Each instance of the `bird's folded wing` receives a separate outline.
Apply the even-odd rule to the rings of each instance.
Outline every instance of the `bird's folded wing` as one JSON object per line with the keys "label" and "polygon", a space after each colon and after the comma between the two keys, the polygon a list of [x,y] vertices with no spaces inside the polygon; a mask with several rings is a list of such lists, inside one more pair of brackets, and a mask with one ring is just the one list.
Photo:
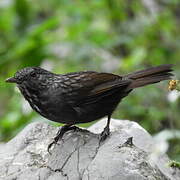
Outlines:
{"label": "bird's folded wing", "polygon": [[128,84],[132,81],[124,80],[120,80],[117,82],[112,82],[111,84],[109,83],[106,84],[106,83],[103,84],[98,86],[91,91],[90,92],[88,95],[88,96],[85,97],[79,101],[79,104],[90,104],[98,101],[102,98],[106,96],[107,96],[111,95],[117,91],[120,91],[126,88]]}
{"label": "bird's folded wing", "polygon": [[71,102],[73,106],[77,106],[85,104],[90,104],[98,101],[102,98],[106,96],[112,95],[114,92],[119,91],[121,90],[119,89],[125,89],[131,82],[131,80],[129,79],[122,79],[122,77],[117,75],[115,75],[108,73],[96,73],[98,72],[88,73],[87,71],[87,78],[85,73],[84,75],[84,81],[80,82],[82,83],[82,87],[72,90],[74,91],[73,93],[77,95],[75,96],[74,96]]}

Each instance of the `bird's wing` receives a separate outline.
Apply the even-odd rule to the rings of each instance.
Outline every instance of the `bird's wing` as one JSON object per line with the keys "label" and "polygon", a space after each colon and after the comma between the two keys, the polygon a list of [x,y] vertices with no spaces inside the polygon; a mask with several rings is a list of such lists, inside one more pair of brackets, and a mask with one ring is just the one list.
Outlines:
{"label": "bird's wing", "polygon": [[69,86],[69,93],[65,93],[64,96],[66,101],[70,102],[73,106],[77,106],[85,104],[89,104],[97,101],[105,96],[111,95],[114,92],[118,90],[123,89],[128,86],[131,82],[131,80],[127,79],[122,79],[122,77],[120,76],[108,73],[101,73],[90,71],[85,71],[87,72],[74,73],[66,74],[66,78],[68,76],[71,83]]}

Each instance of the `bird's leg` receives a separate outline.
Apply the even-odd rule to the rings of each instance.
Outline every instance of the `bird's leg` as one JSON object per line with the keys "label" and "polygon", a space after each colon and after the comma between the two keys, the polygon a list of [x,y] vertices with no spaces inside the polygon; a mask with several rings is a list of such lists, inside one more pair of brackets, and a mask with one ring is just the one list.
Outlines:
{"label": "bird's leg", "polygon": [[107,125],[105,127],[103,131],[100,135],[100,144],[102,142],[109,136],[110,132],[110,128],[109,127],[110,123],[111,115],[108,115]]}
{"label": "bird's leg", "polygon": [[47,149],[50,154],[50,151],[49,151],[53,144],[57,144],[58,140],[61,139],[62,139],[63,135],[68,131],[72,130],[76,130],[78,128],[76,126],[72,126],[72,124],[69,124],[62,126],[58,131],[55,137],[54,136],[54,140],[48,145],[48,149]]}

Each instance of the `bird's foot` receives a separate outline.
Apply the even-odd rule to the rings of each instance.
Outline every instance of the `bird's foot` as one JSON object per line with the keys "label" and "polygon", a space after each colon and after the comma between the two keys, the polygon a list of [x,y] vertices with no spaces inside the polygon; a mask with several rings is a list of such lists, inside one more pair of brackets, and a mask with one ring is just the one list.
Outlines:
{"label": "bird's foot", "polygon": [[61,139],[62,139],[63,136],[67,131],[74,130],[74,131],[78,129],[78,127],[74,126],[66,125],[62,127],[61,127],[58,131],[55,137],[54,136],[54,140],[48,145],[47,152],[48,150],[49,154],[51,154],[50,151],[51,147],[56,144],[57,144],[57,142]]}
{"label": "bird's foot", "polygon": [[110,131],[109,126],[106,126],[100,135],[100,139],[99,144],[104,141],[105,141],[108,136],[110,135]]}
{"label": "bird's foot", "polygon": [[48,145],[48,146],[47,150],[49,154],[51,154],[50,150],[53,145],[58,143],[54,140]]}

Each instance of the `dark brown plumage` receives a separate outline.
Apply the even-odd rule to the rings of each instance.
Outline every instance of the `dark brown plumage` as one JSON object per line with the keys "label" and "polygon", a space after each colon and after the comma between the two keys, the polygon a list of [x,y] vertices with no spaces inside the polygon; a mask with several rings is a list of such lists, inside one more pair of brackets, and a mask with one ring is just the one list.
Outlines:
{"label": "dark brown plumage", "polygon": [[108,115],[108,123],[101,135],[102,140],[106,138],[109,134],[109,124],[111,115],[117,106],[121,99],[128,95],[133,89],[150,84],[156,83],[161,81],[170,79],[172,69],[172,65],[168,64],[150,68],[121,76],[108,73],[100,73],[92,71],[86,71],[64,74],[55,74],[38,67],[28,67],[18,71],[15,76],[6,80],[8,82],[17,83],[18,87],[25,98],[34,110],[46,118],[50,120],[66,124],[59,132],[55,139],[55,143],[67,130],[73,129],[75,124],[81,123],[85,123],[93,121]]}

